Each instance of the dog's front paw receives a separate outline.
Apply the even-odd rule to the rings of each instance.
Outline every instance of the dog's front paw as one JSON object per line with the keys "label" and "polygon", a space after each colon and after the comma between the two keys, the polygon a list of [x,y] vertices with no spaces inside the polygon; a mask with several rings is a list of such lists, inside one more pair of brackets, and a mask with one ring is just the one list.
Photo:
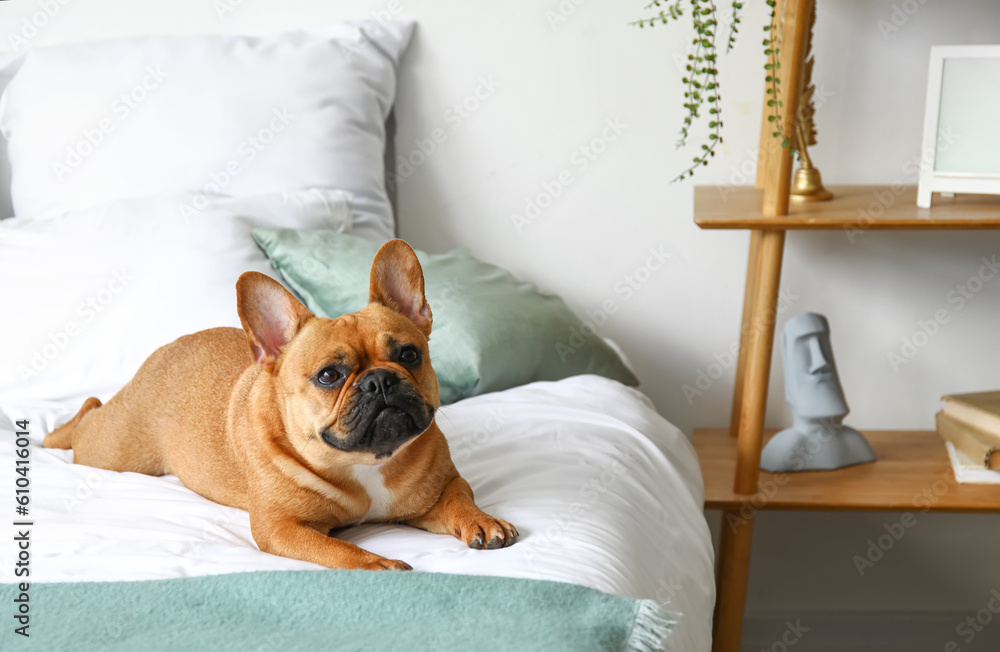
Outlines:
{"label": "dog's front paw", "polygon": [[495,549],[511,546],[517,539],[518,533],[515,527],[504,520],[491,517],[482,513],[479,518],[471,520],[467,523],[456,527],[454,533],[455,537],[465,542],[471,549]]}
{"label": "dog's front paw", "polygon": [[367,570],[385,570],[408,571],[413,569],[410,565],[400,560],[395,560],[382,557],[373,556],[373,559],[363,564],[360,568]]}

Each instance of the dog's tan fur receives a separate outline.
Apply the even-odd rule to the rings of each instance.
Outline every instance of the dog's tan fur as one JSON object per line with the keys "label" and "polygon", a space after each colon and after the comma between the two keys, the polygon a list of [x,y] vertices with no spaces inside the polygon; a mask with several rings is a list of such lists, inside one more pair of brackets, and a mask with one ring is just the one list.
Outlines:
{"label": "dog's tan fur", "polygon": [[[352,471],[354,465],[381,464],[382,480],[392,499],[377,520],[405,522],[428,531],[455,536],[474,548],[499,548],[515,542],[516,528],[477,509],[471,488],[454,467],[445,438],[432,419],[439,404],[438,381],[429,361],[427,344],[433,318],[424,296],[423,273],[411,248],[399,239],[380,248],[371,271],[370,304],[360,311],[333,320],[315,317],[273,279],[249,271],[237,283],[238,309],[244,329],[218,328],[184,336],[152,353],[131,381],[103,406],[97,398],[88,399],[73,419],[44,438],[46,448],[73,448],[76,463],[118,471],[133,471],[153,475],[176,474],[186,486],[216,502],[248,510],[254,538],[262,551],[338,568],[410,569],[403,561],[389,560],[327,535],[333,529],[364,520],[373,502]],[[357,428],[358,407],[370,394],[383,401],[391,391],[406,392],[412,425],[415,434],[378,458],[371,450],[339,448]],[[318,373],[336,363],[344,370],[342,384],[335,388],[318,385]],[[414,345],[422,355],[419,364],[404,364],[398,357],[402,345]],[[362,385],[368,378],[385,379],[394,385],[372,384]],[[431,424],[419,435],[420,422],[427,418]]]}

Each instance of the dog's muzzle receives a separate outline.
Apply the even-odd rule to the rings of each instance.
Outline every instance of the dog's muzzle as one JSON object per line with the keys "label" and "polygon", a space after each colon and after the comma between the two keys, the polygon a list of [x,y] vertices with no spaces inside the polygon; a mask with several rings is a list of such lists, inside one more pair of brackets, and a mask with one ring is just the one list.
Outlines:
{"label": "dog's muzzle", "polygon": [[391,456],[400,446],[426,430],[433,420],[435,410],[433,405],[427,404],[417,389],[390,369],[379,368],[369,371],[351,386],[357,390],[345,404],[344,412],[339,421],[340,434],[324,429],[320,434],[327,444],[339,450],[354,452],[372,452],[377,459]]}

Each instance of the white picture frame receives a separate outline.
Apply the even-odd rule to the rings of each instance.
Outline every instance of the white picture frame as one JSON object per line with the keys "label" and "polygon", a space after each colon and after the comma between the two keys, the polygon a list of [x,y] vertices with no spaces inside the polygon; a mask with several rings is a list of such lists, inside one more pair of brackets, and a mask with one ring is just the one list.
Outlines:
{"label": "white picture frame", "polygon": [[959,193],[1000,195],[1000,45],[966,45],[960,46],[935,46],[931,48],[917,205],[926,208],[930,208],[933,193]]}

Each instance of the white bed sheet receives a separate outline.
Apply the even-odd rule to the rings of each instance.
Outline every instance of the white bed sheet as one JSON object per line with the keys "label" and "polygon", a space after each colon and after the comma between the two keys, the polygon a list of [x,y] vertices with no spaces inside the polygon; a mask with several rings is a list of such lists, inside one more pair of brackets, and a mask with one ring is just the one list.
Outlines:
{"label": "white bed sheet", "polygon": [[[483,510],[514,523],[522,536],[514,547],[498,550],[471,550],[457,540],[399,525],[362,525],[342,531],[339,536],[376,553],[407,561],[418,571],[507,576],[571,582],[630,597],[651,599],[683,615],[671,641],[678,651],[709,651],[714,591],[712,542],[702,513],[703,487],[696,455],[684,434],[657,414],[644,394],[598,376],[582,376],[555,382],[542,382],[465,400],[440,410],[437,421],[450,443],[457,467],[473,488]],[[35,446],[31,450],[32,581],[112,581],[185,577],[252,570],[310,569],[318,566],[259,552],[252,539],[247,512],[215,504],[185,488],[176,478],[115,473],[72,464],[72,451],[48,450],[37,445],[45,433],[74,414],[80,402],[0,408],[0,496],[0,582],[12,582],[15,553],[10,515],[14,513],[14,420],[28,417]]]}

